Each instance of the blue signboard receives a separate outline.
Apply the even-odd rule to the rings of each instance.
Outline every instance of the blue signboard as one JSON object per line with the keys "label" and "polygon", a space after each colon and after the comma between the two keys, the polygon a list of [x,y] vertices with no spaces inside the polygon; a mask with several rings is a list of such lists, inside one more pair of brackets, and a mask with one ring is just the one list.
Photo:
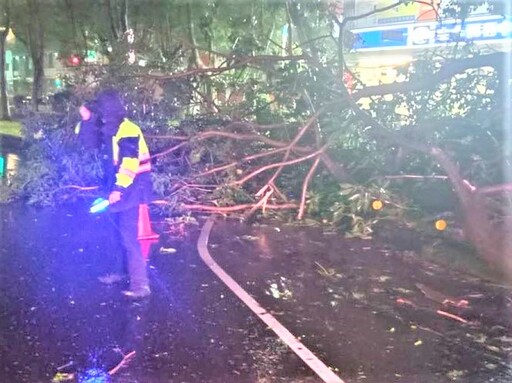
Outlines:
{"label": "blue signboard", "polygon": [[498,16],[481,17],[469,18],[463,22],[454,20],[438,22],[412,23],[392,26],[368,28],[352,30],[355,40],[353,47],[356,51],[404,48],[424,48],[440,46],[457,42],[498,42],[512,39],[512,23],[510,19]]}

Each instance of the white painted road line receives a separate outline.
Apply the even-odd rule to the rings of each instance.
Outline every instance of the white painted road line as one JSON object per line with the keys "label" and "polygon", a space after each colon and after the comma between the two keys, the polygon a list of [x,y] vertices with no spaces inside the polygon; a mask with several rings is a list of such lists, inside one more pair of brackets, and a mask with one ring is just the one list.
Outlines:
{"label": "white painted road line", "polygon": [[208,267],[265,323],[279,336],[281,340],[285,343],[326,383],[344,383],[342,379],[339,377],[292,334],[276,319],[268,312],[254,299],[232,278],[213,260],[207,248],[209,236],[214,222],[211,217],[206,222],[201,231],[197,246],[199,254]]}

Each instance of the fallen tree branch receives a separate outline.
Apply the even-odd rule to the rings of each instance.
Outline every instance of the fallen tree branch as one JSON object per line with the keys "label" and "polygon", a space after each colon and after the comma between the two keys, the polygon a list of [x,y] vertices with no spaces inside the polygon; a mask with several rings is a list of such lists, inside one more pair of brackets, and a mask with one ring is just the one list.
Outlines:
{"label": "fallen tree branch", "polygon": [[484,195],[497,193],[504,192],[511,192],[512,190],[512,183],[505,183],[507,184],[502,184],[484,187],[479,188],[478,187],[477,192]]}
{"label": "fallen tree branch", "polygon": [[388,176],[382,176],[378,178],[389,179],[438,179],[445,180],[450,179],[446,176],[436,175],[392,175]]}
{"label": "fallen tree branch", "polygon": [[320,157],[317,157],[314,162],[309,171],[303,183],[301,200],[298,214],[297,218],[298,220],[302,220],[303,218],[305,207],[307,191],[310,180],[314,174],[317,167],[320,161]]}
{"label": "fallen tree branch", "polygon": [[171,148],[159,153],[157,153],[151,156],[151,158],[156,158],[161,156],[166,155],[173,152],[182,147],[187,145],[189,143],[187,142],[183,142],[179,144],[172,147]]}
{"label": "fallen tree branch", "polygon": [[[244,204],[232,206],[222,207],[205,205],[195,204],[181,204],[180,207],[188,210],[192,210],[207,211],[215,213],[226,213],[239,211],[248,209],[254,207],[255,204]],[[267,204],[265,208],[276,210],[296,209],[299,205],[291,203],[277,205],[273,204]]]}
{"label": "fallen tree branch", "polygon": [[268,165],[262,167],[252,172],[240,180],[231,183],[231,185],[237,185],[237,186],[241,185],[258,174],[267,170],[277,167],[299,163],[319,155],[327,148],[328,144],[325,144],[322,148],[310,154],[296,159]]}
{"label": "fallen tree branch", "polygon": [[[286,153],[283,157],[283,162],[286,162],[288,159],[291,151],[299,140],[300,140],[309,128],[317,121],[318,117],[322,114],[325,109],[325,107],[316,112],[311,116],[300,130],[294,139],[290,143],[286,149]],[[283,165],[278,167],[278,168],[274,174],[267,183],[266,185],[273,184],[283,169],[285,165]]]}
{"label": "fallen tree branch", "polygon": [[284,151],[287,148],[279,148],[274,150],[266,152],[256,154],[245,157],[238,161],[228,164],[216,167],[207,171],[198,174],[196,177],[204,176],[233,167],[240,164],[244,162],[250,161],[255,159],[271,155]]}

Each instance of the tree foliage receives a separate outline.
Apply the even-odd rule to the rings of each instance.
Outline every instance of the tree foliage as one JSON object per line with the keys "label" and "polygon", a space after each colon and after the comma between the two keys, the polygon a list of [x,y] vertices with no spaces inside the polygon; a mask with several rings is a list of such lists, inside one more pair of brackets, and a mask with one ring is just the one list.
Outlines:
{"label": "tree foliage", "polygon": [[[439,211],[451,207],[443,202],[456,199],[466,235],[479,251],[496,263],[501,263],[503,231],[495,230],[507,209],[506,198],[489,198],[496,191],[507,189],[505,174],[510,172],[507,152],[502,149],[506,135],[502,125],[509,114],[505,97],[509,79],[503,53],[482,51],[479,47],[461,40],[453,46],[427,51],[415,60],[393,68],[400,80],[387,84],[368,85],[357,75],[349,30],[350,22],[372,14],[337,18],[329,2],[304,0],[239,2],[223,0],[199,1],[169,0],[139,2],[124,0],[78,2],[66,0],[58,16],[73,21],[64,27],[71,38],[63,42],[63,47],[81,46],[100,50],[109,58],[109,66],[82,68],[74,81],[78,102],[108,84],[123,90],[131,116],[144,127],[154,153],[156,190],[169,206],[186,211],[204,211],[228,214],[235,212],[251,217],[257,212],[286,211],[301,219],[307,217],[339,224],[344,216],[351,216],[364,235],[375,214],[368,206],[377,189],[398,212],[406,206]],[[451,2],[444,9],[445,16],[467,17],[471,9],[485,2]],[[361,198],[347,198],[345,184],[352,184]],[[354,79],[354,86],[349,88],[343,78],[349,73]],[[134,64],[126,63],[129,51],[135,54]],[[61,173],[53,180],[77,181],[80,177],[67,180]],[[81,173],[83,186],[94,180]],[[105,11],[92,14],[86,5]],[[134,42],[127,39],[128,30],[133,30]],[[54,181],[46,183],[52,187],[63,187]],[[70,151],[55,162],[72,155]],[[62,166],[58,172],[72,171]],[[491,11],[503,12],[497,5]],[[402,219],[404,214],[391,214]]]}

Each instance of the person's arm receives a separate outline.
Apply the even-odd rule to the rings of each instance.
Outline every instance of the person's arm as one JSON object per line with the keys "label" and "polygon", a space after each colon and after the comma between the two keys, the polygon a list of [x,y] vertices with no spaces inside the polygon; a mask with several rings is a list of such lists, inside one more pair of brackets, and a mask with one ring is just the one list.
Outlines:
{"label": "person's arm", "polygon": [[114,190],[122,191],[129,187],[133,182],[138,172],[140,163],[139,162],[139,135],[134,137],[124,137],[119,140],[119,156],[120,164],[116,176],[116,180]]}
{"label": "person's arm", "polygon": [[137,174],[139,168],[138,149],[138,144],[139,136],[135,137],[129,137],[123,138],[119,141],[120,159],[120,165],[116,174],[116,181],[113,190],[109,196],[109,202],[112,204],[117,202],[121,199],[124,192],[133,182]]}
{"label": "person's arm", "polygon": [[75,133],[78,137],[79,141],[88,149],[94,149],[99,148],[101,142],[100,139],[100,133],[99,128],[97,122],[97,117],[84,105],[82,105],[79,110],[82,120],[75,127]]}

